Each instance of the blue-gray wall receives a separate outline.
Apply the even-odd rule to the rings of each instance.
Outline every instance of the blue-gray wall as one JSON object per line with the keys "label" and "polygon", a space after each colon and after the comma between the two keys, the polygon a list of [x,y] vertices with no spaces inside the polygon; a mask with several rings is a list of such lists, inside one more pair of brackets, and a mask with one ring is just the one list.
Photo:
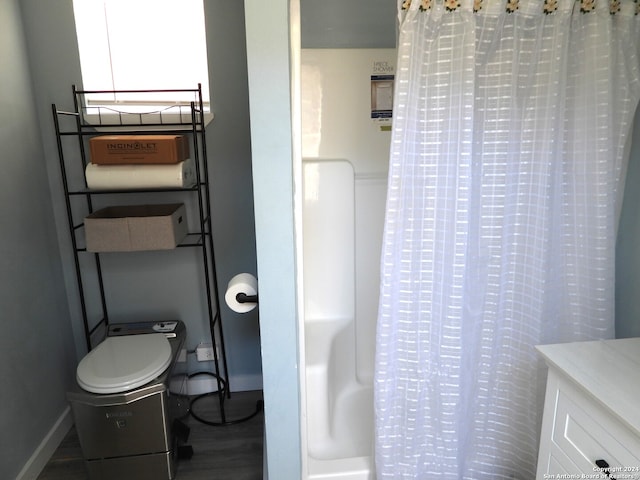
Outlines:
{"label": "blue-gray wall", "polygon": [[300,0],[301,48],[395,48],[396,42],[396,32],[395,25],[397,2],[393,0]]}
{"label": "blue-gray wall", "polygon": [[616,337],[621,338],[640,336],[640,112],[637,112],[635,121],[623,203],[618,233],[616,257]]}
{"label": "blue-gray wall", "polygon": [[18,0],[0,0],[0,139],[1,153],[0,196],[0,323],[0,375],[2,382],[0,396],[0,477],[15,478],[67,407],[65,393],[73,380],[75,353],[64,285],[46,168],[38,121],[35,110],[24,35]]}

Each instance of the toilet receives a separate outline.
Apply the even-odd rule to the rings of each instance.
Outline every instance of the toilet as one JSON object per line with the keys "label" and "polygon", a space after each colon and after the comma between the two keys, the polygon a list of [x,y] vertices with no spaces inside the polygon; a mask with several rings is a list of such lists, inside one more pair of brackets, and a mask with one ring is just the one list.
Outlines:
{"label": "toilet", "polygon": [[[117,478],[121,480],[170,480],[175,477],[178,433],[183,434],[186,427],[178,425],[176,421],[186,407],[181,395],[175,393],[176,386],[174,371],[175,363],[186,338],[186,329],[181,321],[165,322],[144,322],[110,325],[105,339],[81,360],[76,371],[76,386],[66,394],[70,402],[80,443],[90,480],[103,480]],[[169,391],[170,380],[174,392]],[[178,381],[178,392],[183,391]]]}

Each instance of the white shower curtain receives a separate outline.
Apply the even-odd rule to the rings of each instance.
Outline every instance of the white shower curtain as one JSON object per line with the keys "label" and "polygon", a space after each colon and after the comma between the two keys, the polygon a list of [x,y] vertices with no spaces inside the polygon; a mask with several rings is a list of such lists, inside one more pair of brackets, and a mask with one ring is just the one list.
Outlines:
{"label": "white shower curtain", "polygon": [[640,93],[638,4],[630,0],[401,0],[398,5],[400,30],[389,182],[382,261],[382,278],[376,353],[375,401],[376,421],[376,464],[379,479],[534,479],[545,370],[533,347],[537,344],[608,338],[614,335],[614,262],[617,221],[625,175],[631,124]]}

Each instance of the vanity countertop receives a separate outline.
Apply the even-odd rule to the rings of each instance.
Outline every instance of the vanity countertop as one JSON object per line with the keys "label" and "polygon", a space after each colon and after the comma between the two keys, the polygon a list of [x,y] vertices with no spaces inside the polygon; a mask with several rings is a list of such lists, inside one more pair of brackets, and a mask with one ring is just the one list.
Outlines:
{"label": "vanity countertop", "polygon": [[623,339],[568,343],[536,346],[550,368],[554,368],[572,380],[590,396],[626,424],[640,436],[640,338]]}

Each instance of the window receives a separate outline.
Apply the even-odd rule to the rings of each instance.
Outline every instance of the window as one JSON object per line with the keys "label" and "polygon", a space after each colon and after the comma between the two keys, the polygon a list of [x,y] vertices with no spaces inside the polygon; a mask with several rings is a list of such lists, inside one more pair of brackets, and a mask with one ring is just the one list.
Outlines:
{"label": "window", "polygon": [[[201,83],[206,113],[209,109],[209,89],[203,0],[73,0],[74,11],[84,90],[142,90],[165,89],[192,89]],[[194,101],[193,96],[174,92],[168,95],[144,94],[114,96],[102,94],[94,94],[85,98],[89,105],[103,105],[118,111],[130,111],[138,113],[171,106],[177,103]]]}

